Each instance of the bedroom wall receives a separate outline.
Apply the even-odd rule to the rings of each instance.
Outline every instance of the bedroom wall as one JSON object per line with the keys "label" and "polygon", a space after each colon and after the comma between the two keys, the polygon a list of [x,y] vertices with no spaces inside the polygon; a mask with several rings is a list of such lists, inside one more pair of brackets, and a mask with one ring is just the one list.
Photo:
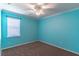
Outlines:
{"label": "bedroom wall", "polygon": [[0,11],[0,45],[1,43],[1,9]]}
{"label": "bedroom wall", "polygon": [[0,11],[0,56],[1,54],[1,9]]}
{"label": "bedroom wall", "polygon": [[[35,18],[33,18],[20,14],[9,11],[5,10],[3,10],[1,11],[2,19],[1,17],[2,23],[1,27],[2,25],[2,32],[1,30],[2,33],[1,46],[2,49],[5,49],[13,47],[20,45],[21,45],[33,42],[37,41],[37,20],[36,22]],[[16,18],[21,20],[20,23],[21,21],[20,25],[20,29],[21,35],[20,37],[13,37],[7,38],[7,17],[11,17]]]}
{"label": "bedroom wall", "polygon": [[58,46],[56,47],[60,47],[67,50],[72,51],[75,53],[78,53],[79,55],[78,51],[79,53],[79,46],[78,48],[79,42],[79,8],[65,12],[61,13],[57,15],[50,16],[46,17],[42,17],[39,21],[40,22],[39,27],[39,37],[40,41],[41,41],[48,44]]}

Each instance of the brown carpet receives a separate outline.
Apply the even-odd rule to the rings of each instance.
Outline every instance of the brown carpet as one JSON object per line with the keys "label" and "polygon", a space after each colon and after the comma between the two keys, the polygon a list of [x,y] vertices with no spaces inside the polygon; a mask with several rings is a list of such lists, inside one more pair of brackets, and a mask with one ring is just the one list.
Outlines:
{"label": "brown carpet", "polygon": [[66,51],[61,49],[53,46],[51,46],[47,44],[40,42],[35,42],[33,43],[32,43],[20,46],[12,48],[6,49],[2,51],[2,56],[77,56],[79,55]]}

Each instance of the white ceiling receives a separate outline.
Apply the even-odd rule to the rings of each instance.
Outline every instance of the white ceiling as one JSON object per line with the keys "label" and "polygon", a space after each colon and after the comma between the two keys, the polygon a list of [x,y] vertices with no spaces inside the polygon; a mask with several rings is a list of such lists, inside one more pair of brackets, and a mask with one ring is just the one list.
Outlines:
{"label": "white ceiling", "polygon": [[[45,14],[43,15],[39,15],[42,16],[47,16],[54,15],[54,14],[63,12],[69,10],[76,8],[79,8],[79,3],[51,3],[56,5],[54,6],[56,7],[45,10],[44,11]],[[10,3],[13,5],[17,6],[17,7],[22,9],[30,13],[31,14],[27,14],[29,15],[36,16],[34,12],[33,13],[32,9],[30,9],[27,5],[27,3]]]}

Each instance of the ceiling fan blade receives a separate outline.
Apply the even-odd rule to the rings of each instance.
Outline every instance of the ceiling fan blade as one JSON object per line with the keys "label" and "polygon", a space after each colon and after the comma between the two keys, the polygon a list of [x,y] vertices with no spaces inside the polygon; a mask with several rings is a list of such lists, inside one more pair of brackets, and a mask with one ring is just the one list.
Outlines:
{"label": "ceiling fan blade", "polygon": [[34,9],[34,6],[36,5],[32,4],[26,4],[30,9]]}
{"label": "ceiling fan blade", "polygon": [[43,5],[42,8],[45,9],[54,8],[56,6],[52,4],[46,4],[48,5]]}

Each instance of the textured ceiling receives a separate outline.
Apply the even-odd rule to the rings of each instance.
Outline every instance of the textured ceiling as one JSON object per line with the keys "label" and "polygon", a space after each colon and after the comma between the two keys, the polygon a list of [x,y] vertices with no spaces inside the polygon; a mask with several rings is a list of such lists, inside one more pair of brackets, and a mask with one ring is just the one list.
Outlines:
{"label": "textured ceiling", "polygon": [[[44,15],[40,15],[40,17],[48,16],[52,15],[63,12],[69,10],[76,8],[79,8],[79,3],[51,3],[56,5],[54,6],[56,7],[44,10],[45,15],[44,13]],[[14,5],[26,11],[29,11],[31,13],[29,14],[27,15],[36,16],[32,10],[27,6],[27,3],[11,3]],[[38,16],[37,15],[37,17],[38,17]]]}

